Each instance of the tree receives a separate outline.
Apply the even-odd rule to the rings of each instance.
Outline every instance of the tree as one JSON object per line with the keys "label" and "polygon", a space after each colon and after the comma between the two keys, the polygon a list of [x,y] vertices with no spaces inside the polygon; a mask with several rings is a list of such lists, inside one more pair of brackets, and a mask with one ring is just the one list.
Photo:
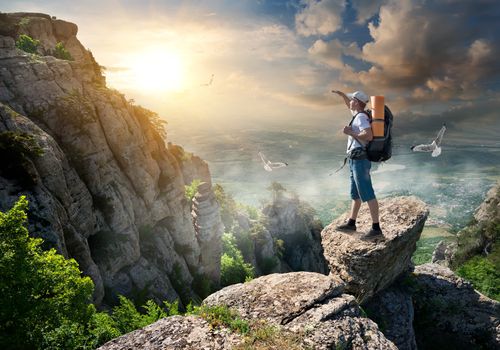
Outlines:
{"label": "tree", "polygon": [[90,302],[94,284],[89,277],[81,277],[77,262],[73,259],[66,259],[53,249],[44,252],[41,248],[42,240],[29,237],[26,227],[28,200],[22,195],[18,202],[6,214],[0,211],[0,348],[9,349],[42,348],[75,348],[77,343],[84,337],[84,329],[95,313],[95,307]]}
{"label": "tree", "polygon": [[282,186],[279,182],[273,181],[269,187],[267,188],[270,192],[271,191],[273,198],[273,202],[275,202],[280,199],[282,199],[284,192],[287,191],[285,187]]}

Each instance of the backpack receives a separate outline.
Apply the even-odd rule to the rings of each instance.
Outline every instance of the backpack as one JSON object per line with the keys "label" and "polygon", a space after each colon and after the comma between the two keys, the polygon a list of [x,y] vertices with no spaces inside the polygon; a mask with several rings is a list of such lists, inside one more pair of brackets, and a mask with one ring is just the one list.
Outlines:
{"label": "backpack", "polygon": [[[388,106],[384,106],[384,137],[374,137],[373,140],[368,143],[366,147],[367,157],[370,161],[375,162],[380,162],[385,161],[391,158],[392,154],[392,135],[393,115]],[[372,121],[371,110],[365,111],[368,116],[371,124]]]}

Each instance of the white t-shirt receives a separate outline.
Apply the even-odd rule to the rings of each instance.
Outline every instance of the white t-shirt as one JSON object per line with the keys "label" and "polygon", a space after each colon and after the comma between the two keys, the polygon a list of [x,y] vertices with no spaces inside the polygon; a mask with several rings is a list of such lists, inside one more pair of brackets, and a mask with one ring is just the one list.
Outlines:
{"label": "white t-shirt", "polygon": [[[353,112],[358,114],[356,116],[354,119],[351,125],[352,130],[357,134],[361,132],[361,131],[371,127],[371,126],[368,115],[366,113],[362,112],[356,113],[358,112]],[[347,153],[352,149],[359,147],[363,147],[367,144],[366,143],[362,144],[355,139],[351,136],[348,136],[347,149]]]}

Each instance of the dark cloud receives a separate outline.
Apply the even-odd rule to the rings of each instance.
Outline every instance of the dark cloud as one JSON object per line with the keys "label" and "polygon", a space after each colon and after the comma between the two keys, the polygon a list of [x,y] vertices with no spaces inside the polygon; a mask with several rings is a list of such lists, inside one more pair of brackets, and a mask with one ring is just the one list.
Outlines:
{"label": "dark cloud", "polygon": [[429,134],[433,138],[433,132],[437,132],[442,124],[446,122],[448,131],[454,133],[460,137],[467,138],[471,135],[481,134],[484,141],[498,139],[498,133],[500,133],[500,117],[498,113],[500,109],[500,99],[492,99],[484,100],[480,99],[477,101],[468,103],[457,107],[453,107],[446,111],[437,113],[422,114],[420,110],[414,109],[401,110],[395,113],[394,126],[394,134],[401,137]]}
{"label": "dark cloud", "polygon": [[[377,91],[381,94],[405,95],[408,101],[446,101],[452,99],[473,100],[486,91],[497,91],[500,84],[500,62],[497,58],[500,54],[500,36],[496,34],[500,29],[500,9],[496,1],[482,0],[473,2],[465,0],[432,1],[416,0],[395,1],[391,0],[381,1],[353,0],[352,5],[358,12],[358,25],[378,14],[374,21],[367,24],[372,40],[362,46],[361,51],[355,49],[357,44],[341,42],[337,39],[322,39],[315,42],[308,51],[313,58],[335,69],[340,70],[343,81],[358,88]],[[359,71],[346,65],[345,55],[362,60],[371,65],[370,69]],[[310,20],[311,26],[318,21]],[[316,32],[309,27],[310,34]]]}

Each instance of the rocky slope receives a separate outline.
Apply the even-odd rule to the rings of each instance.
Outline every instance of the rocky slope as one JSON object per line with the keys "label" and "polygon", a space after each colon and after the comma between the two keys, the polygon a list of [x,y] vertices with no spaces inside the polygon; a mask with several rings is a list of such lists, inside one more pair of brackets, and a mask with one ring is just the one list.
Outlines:
{"label": "rocky slope", "polygon": [[[8,209],[21,193],[27,194],[30,204],[30,231],[44,238],[48,247],[54,247],[65,256],[75,258],[85,274],[91,276],[96,286],[94,300],[99,305],[104,298],[110,303],[118,293],[131,297],[138,294],[158,300],[173,300],[179,298],[179,293],[192,294],[190,286],[195,276],[218,282],[218,257],[221,249],[220,236],[222,232],[219,218],[214,214],[210,219],[212,223],[201,235],[195,231],[191,214],[192,207],[184,195],[184,186],[196,178],[210,184],[205,193],[209,197],[211,180],[207,165],[198,158],[171,144],[167,147],[156,114],[126,101],[124,95],[107,88],[100,67],[76,38],[77,25],[41,14],[0,14],[0,137],[9,138],[2,146],[4,154],[13,154],[16,147],[24,150],[30,147],[25,140],[10,142],[20,135],[32,135],[35,146],[43,150],[41,157],[26,153],[11,158],[0,174],[0,210]],[[29,54],[16,47],[16,40],[22,32],[40,41],[38,54]],[[75,60],[63,60],[50,56],[57,42],[61,42]],[[203,204],[213,213],[217,213],[217,205],[213,200]],[[206,271],[200,268],[200,261],[212,266]]]}

